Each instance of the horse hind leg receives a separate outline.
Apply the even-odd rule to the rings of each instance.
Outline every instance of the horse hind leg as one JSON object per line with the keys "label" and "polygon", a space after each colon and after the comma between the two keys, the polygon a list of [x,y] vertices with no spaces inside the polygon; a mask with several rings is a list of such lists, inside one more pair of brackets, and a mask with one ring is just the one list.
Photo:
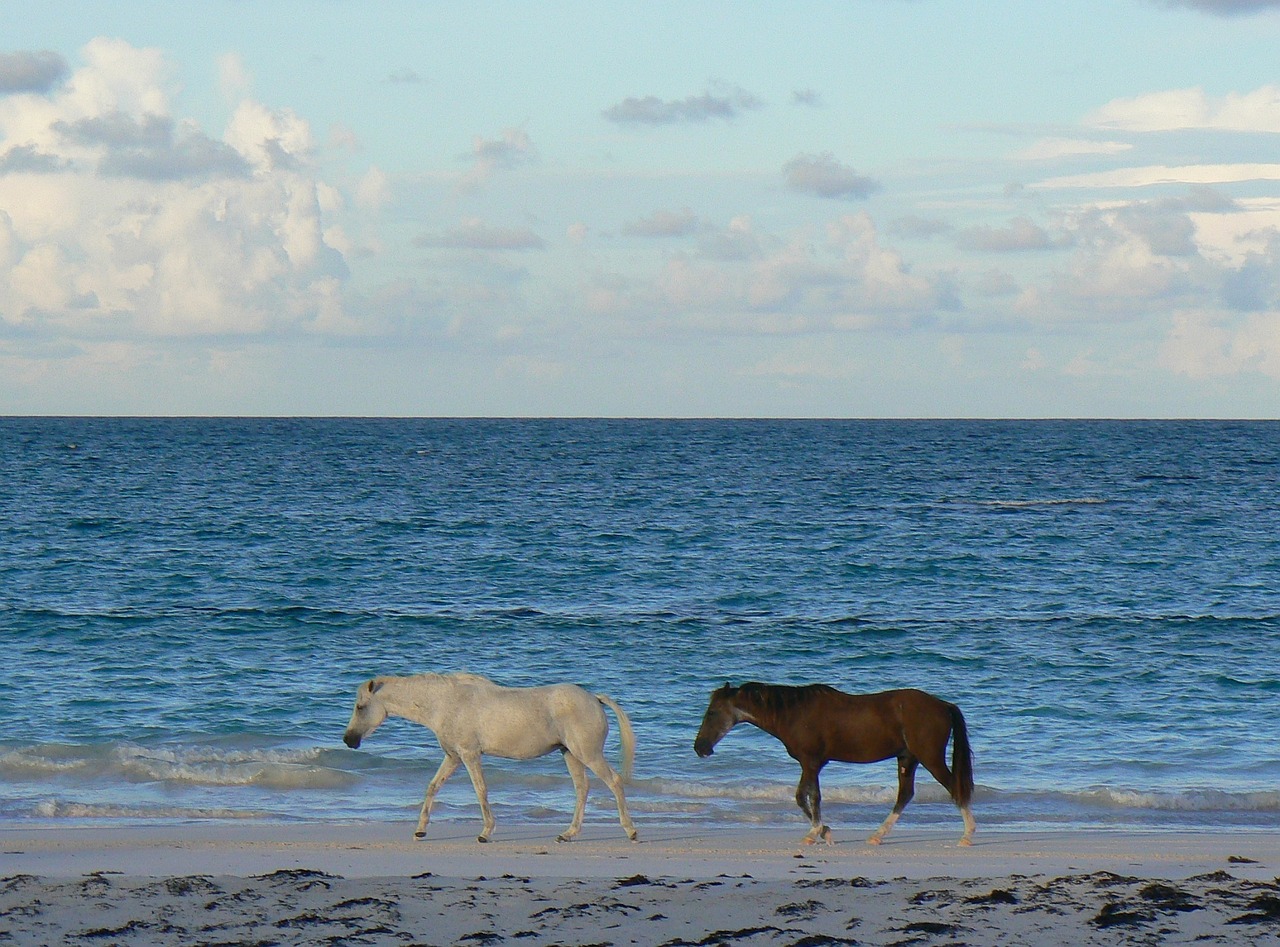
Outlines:
{"label": "horse hind leg", "polygon": [[[940,785],[954,798],[955,792],[955,776],[947,765],[943,753],[940,749],[937,753],[922,758],[921,762]],[[959,806],[965,826],[963,834],[957,845],[968,847],[972,844],[972,836],[976,828],[976,823],[969,804],[965,803]]]}
{"label": "horse hind leg", "polygon": [[589,756],[582,762],[607,785],[613,794],[617,803],[620,824],[630,841],[638,841],[638,833],[632,821],[627,808],[624,789],[621,777],[611,766],[601,752],[597,751],[593,756]]}
{"label": "horse hind leg", "polygon": [[879,845],[895,825],[904,809],[914,796],[914,778],[919,761],[911,757],[899,757],[898,762],[898,796],[893,810],[878,829],[867,840],[869,844]]}
{"label": "horse hind leg", "polygon": [[477,840],[482,843],[487,843],[496,826],[496,821],[490,808],[487,796],[487,786],[483,773],[480,754],[470,754],[462,757],[462,761],[466,768],[473,784],[481,810],[483,821],[483,829]]}
{"label": "horse hind leg", "polygon": [[797,788],[796,800],[803,813],[810,819],[811,827],[802,840],[803,844],[809,845],[825,840],[828,844],[832,844],[830,828],[821,821],[821,797],[819,779],[820,767],[812,767],[802,766],[801,778]]}
{"label": "horse hind leg", "polygon": [[556,838],[557,842],[568,842],[579,834],[584,817],[586,800],[588,793],[588,781],[585,764],[566,749],[562,749],[562,755],[573,782],[575,793],[575,810],[570,826]]}

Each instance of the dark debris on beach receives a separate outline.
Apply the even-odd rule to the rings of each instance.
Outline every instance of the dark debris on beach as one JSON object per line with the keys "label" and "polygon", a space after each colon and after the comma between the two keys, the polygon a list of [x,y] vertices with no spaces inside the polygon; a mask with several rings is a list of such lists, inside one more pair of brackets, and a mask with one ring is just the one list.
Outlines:
{"label": "dark debris on beach", "polygon": [[1000,943],[1108,945],[1280,942],[1280,885],[1215,872],[1177,881],[1135,878],[1107,873],[985,879],[761,881],[738,877],[706,889],[703,882],[636,875],[612,879],[582,879],[572,884],[509,875],[489,880],[355,879],[295,868],[249,878],[193,876],[142,880],[100,873],[56,881],[23,874],[0,878],[0,944],[202,944],[244,947],[331,945],[577,945],[692,947],[835,947],[854,943],[936,946]]}

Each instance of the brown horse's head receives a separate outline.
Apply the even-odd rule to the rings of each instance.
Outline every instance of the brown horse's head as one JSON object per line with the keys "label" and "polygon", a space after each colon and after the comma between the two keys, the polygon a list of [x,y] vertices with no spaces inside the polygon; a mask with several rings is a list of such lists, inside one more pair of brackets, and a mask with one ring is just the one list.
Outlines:
{"label": "brown horse's head", "polygon": [[694,749],[699,757],[708,757],[712,754],[717,743],[735,726],[744,719],[737,707],[734,699],[740,689],[727,683],[711,694],[710,701],[694,743]]}

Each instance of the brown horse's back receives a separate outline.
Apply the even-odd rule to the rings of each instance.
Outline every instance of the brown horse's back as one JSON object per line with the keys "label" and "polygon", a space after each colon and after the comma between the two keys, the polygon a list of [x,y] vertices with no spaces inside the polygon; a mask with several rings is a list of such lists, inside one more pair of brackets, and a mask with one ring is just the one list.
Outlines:
{"label": "brown horse's back", "polygon": [[951,733],[953,705],[919,689],[897,689],[871,694],[848,694],[828,687],[823,693],[815,695],[812,719],[821,738],[821,754],[831,760],[853,763],[867,763],[905,756],[920,758],[944,747]]}

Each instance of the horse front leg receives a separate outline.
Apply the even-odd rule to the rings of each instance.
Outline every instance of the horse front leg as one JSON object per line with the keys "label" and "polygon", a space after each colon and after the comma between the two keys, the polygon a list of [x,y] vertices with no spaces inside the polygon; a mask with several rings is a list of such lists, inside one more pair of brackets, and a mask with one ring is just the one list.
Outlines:
{"label": "horse front leg", "polygon": [[892,811],[882,824],[867,840],[869,844],[879,845],[893,827],[903,811],[914,795],[914,778],[919,761],[911,757],[899,757],[898,762],[898,794],[896,803]]}
{"label": "horse front leg", "polygon": [[824,839],[828,844],[832,844],[829,826],[822,824],[821,815],[821,798],[819,780],[821,764],[815,765],[802,764],[802,772],[796,795],[797,804],[810,820],[811,828],[802,840],[803,844],[812,844]]}
{"label": "horse front leg", "polygon": [[425,832],[436,795],[441,787],[456,769],[461,759],[447,752],[436,773],[428,785],[414,836],[419,839],[425,837]]}
{"label": "horse front leg", "polygon": [[496,822],[489,805],[487,797],[487,787],[484,777],[479,753],[472,753],[463,756],[462,761],[466,768],[473,784],[481,810],[483,821],[483,829],[477,840],[482,843],[487,843],[496,826]]}

